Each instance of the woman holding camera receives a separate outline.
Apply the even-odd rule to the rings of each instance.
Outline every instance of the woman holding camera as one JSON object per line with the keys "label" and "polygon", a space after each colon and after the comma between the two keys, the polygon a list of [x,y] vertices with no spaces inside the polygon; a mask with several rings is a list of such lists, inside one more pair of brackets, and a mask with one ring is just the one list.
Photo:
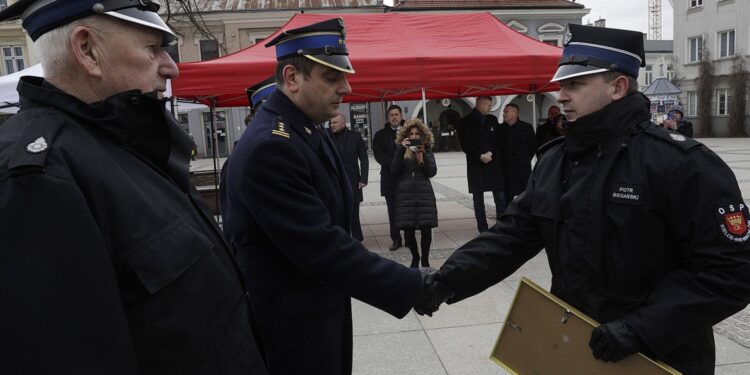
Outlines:
{"label": "woman holding camera", "polygon": [[[412,255],[411,267],[415,268],[419,266],[421,258],[421,266],[429,267],[429,253],[432,237],[432,228],[437,227],[437,210],[435,197],[429,178],[435,176],[437,170],[434,156],[431,150],[434,138],[429,129],[418,118],[406,122],[398,133],[396,141],[401,147],[397,147],[391,166],[391,171],[398,180],[396,192],[396,204],[395,215],[397,227],[405,231],[405,242]],[[422,253],[420,257],[416,239],[416,229],[421,231],[421,245]]]}

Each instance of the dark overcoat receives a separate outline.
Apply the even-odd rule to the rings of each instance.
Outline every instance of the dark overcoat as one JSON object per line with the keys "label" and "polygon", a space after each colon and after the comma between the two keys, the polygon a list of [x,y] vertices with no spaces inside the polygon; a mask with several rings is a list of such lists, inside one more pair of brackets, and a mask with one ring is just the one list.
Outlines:
{"label": "dark overcoat", "polygon": [[400,318],[407,314],[421,290],[421,273],[369,252],[359,241],[352,238],[349,231],[353,201],[350,186],[345,174],[343,164],[326,131],[321,130],[278,89],[266,101],[241,138],[230,158],[227,173],[227,193],[226,230],[245,269],[250,298],[267,351],[269,373],[276,375],[317,374],[333,375],[350,374],[352,369],[352,339],[351,296]]}
{"label": "dark overcoat", "polygon": [[511,125],[505,122],[500,125],[501,153],[502,166],[504,177],[504,190],[508,203],[515,196],[521,193],[525,188],[531,172],[531,162],[537,150],[536,137],[532,125],[519,120],[515,124]]}
{"label": "dark overcoat", "polygon": [[438,226],[438,218],[435,195],[429,179],[435,176],[437,169],[434,156],[429,147],[425,147],[424,164],[419,166],[415,157],[409,158],[404,158],[406,148],[399,145],[393,158],[392,172],[398,179],[395,214],[398,229],[415,229],[425,227],[433,228]]}
{"label": "dark overcoat", "polygon": [[189,184],[188,169],[191,141],[165,109],[163,102],[135,91],[123,93],[89,106],[35,77],[24,77],[18,86],[23,109],[0,127],[0,306],[1,337],[0,358],[3,374],[267,374],[252,335],[249,307],[239,271],[225,241],[197,191]]}
{"label": "dark overcoat", "polygon": [[381,167],[380,176],[381,177],[380,186],[381,196],[394,196],[397,183],[397,178],[392,174],[391,170],[392,160],[397,146],[395,142],[397,131],[390,126],[387,122],[382,129],[375,133],[373,140],[373,153],[376,160]]}
{"label": "dark overcoat", "polygon": [[[366,145],[360,134],[347,129],[343,129],[340,134],[331,134],[334,139],[334,143],[338,146],[340,140],[343,150],[339,150],[344,166],[344,168],[349,179],[356,202],[363,202],[363,193],[357,184],[361,183],[368,184],[369,163]],[[342,137],[338,140],[334,138]]]}
{"label": "dark overcoat", "polygon": [[672,366],[686,375],[714,374],[715,358],[712,326],[745,307],[750,299],[750,217],[733,173],[719,157],[697,141],[665,130],[649,122],[647,99],[639,93],[609,105],[579,125],[610,124],[621,130],[593,147],[580,149],[570,139],[560,138],[548,144],[535,168],[525,192],[512,202],[493,228],[456,250],[441,269],[445,282],[457,292],[451,303],[473,295],[506,278],[545,247],[552,274],[552,293],[601,323],[624,319],[643,341],[645,353]]}
{"label": "dark overcoat", "polygon": [[[466,157],[467,176],[469,193],[473,194],[482,193],[486,191],[498,191],[504,189],[500,147],[502,143],[501,135],[499,131],[500,126],[497,117],[493,115],[483,115],[474,108],[467,116],[462,118],[459,124],[458,133],[461,148]],[[490,150],[493,155],[490,163],[483,163],[480,159],[480,155],[485,153]],[[481,121],[484,116],[484,122]]]}

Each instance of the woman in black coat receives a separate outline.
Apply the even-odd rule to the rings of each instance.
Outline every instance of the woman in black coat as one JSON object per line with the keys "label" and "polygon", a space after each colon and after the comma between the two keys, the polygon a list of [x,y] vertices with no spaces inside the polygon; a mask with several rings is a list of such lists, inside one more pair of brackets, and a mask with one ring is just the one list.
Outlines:
{"label": "woman in black coat", "polygon": [[435,160],[431,148],[434,138],[429,129],[418,119],[406,121],[397,136],[396,144],[400,144],[395,152],[391,167],[391,171],[398,180],[396,192],[396,202],[395,217],[398,228],[404,230],[406,244],[412,255],[411,267],[416,268],[421,262],[416,240],[416,229],[421,230],[421,246],[422,250],[421,263],[422,267],[429,267],[428,257],[432,238],[432,228],[437,227],[437,210],[435,197],[429,178],[435,176],[437,170]]}

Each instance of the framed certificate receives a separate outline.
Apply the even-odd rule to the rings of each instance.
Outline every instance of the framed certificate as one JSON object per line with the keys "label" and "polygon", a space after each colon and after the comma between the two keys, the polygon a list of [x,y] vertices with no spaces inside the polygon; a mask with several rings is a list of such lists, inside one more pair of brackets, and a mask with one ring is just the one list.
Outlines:
{"label": "framed certificate", "polygon": [[608,375],[651,375],[682,374],[666,364],[652,360],[639,353],[635,354],[615,363],[608,363],[595,359],[588,345],[593,328],[600,324],[524,277],[521,280],[512,304],[490,357],[494,361],[511,373],[519,375],[580,375],[585,374]]}

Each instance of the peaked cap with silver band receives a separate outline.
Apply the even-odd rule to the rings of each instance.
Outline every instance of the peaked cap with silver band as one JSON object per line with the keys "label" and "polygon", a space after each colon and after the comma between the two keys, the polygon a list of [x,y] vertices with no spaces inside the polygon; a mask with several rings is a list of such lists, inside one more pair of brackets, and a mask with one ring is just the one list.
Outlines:
{"label": "peaked cap with silver band", "polygon": [[149,0],[20,0],[0,12],[0,21],[11,20],[21,18],[23,27],[34,41],[46,32],[74,21],[95,14],[104,14],[124,21],[133,23],[161,31],[163,35],[162,46],[171,45],[178,39],[158,14],[160,5]]}
{"label": "peaked cap with silver band", "polygon": [[617,71],[628,75],[634,78],[638,77],[639,67],[645,66],[645,60],[643,34],[635,31],[598,27],[570,24],[568,27],[563,55],[558,65],[558,69],[551,82],[554,82],[575,77],[611,71]]}
{"label": "peaked cap with silver band", "polygon": [[343,19],[335,18],[298,28],[284,31],[272,40],[265,44],[266,47],[276,46],[276,56],[278,61],[297,56],[303,56],[327,67],[347,73],[355,73],[348,56],[348,50],[345,43],[345,32]]}
{"label": "peaked cap with silver band", "polygon": [[246,93],[248,97],[251,109],[256,112],[256,107],[261,103],[265,101],[268,97],[276,88],[275,78],[273,76],[264,80],[253,86],[246,89]]}

